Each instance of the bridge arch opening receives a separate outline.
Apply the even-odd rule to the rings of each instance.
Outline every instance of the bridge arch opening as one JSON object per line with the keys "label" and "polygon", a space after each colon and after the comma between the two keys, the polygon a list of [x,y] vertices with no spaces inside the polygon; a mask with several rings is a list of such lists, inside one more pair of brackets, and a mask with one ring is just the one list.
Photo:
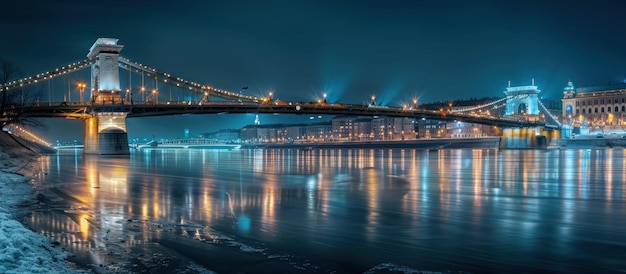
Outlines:
{"label": "bridge arch opening", "polygon": [[518,115],[522,115],[526,114],[527,110],[527,107],[525,103],[520,103],[518,106],[516,114]]}

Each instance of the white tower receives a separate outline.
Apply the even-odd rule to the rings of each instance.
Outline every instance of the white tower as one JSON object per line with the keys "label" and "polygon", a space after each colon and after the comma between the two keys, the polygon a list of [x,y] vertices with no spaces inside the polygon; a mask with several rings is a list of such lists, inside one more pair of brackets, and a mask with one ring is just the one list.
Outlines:
{"label": "white tower", "polygon": [[508,97],[505,108],[505,113],[504,115],[508,117],[512,116],[535,115],[539,115],[539,109],[538,102],[539,98],[538,95],[541,91],[534,84],[534,78],[530,86],[521,86],[511,87],[509,83],[509,85],[504,92],[506,97]]}
{"label": "white tower", "polygon": [[97,59],[92,66],[91,88],[92,86],[92,101],[96,103],[110,103],[121,102],[118,58],[123,46],[116,43],[120,39],[110,38],[98,38],[91,48],[87,56],[89,58],[97,58]]}

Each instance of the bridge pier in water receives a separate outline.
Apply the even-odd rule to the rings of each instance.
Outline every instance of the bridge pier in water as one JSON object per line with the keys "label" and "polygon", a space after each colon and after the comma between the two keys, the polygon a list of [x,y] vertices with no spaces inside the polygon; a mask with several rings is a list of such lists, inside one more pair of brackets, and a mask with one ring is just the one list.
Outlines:
{"label": "bridge pier in water", "polygon": [[535,149],[556,148],[560,146],[560,130],[554,129],[546,129],[538,127],[533,127],[529,128],[504,128],[502,131],[502,136],[500,142],[500,149]]}
{"label": "bridge pier in water", "polygon": [[97,113],[85,120],[86,125],[85,127],[84,154],[109,155],[128,155],[130,154],[126,129],[126,122],[125,124],[126,113]]}

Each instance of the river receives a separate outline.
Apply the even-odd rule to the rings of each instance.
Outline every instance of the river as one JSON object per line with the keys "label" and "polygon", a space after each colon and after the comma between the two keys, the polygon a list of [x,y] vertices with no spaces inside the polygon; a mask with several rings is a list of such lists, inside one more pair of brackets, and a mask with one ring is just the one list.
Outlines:
{"label": "river", "polygon": [[485,273],[538,272],[565,273],[614,273],[626,271],[626,163],[623,149],[535,150],[462,149],[419,150],[413,149],[314,149],[154,150],[131,151],[130,157],[96,157],[72,151],[42,157],[35,165],[41,171],[32,181],[44,206],[34,211],[25,221],[34,230],[47,236],[57,245],[75,254],[72,260],[77,266],[97,272],[260,273],[332,272],[337,273],[416,272],[420,271]]}

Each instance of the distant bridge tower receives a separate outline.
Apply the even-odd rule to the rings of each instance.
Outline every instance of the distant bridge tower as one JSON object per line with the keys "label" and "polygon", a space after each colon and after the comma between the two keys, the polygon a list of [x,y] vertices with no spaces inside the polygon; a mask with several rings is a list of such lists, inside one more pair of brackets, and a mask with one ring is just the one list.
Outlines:
{"label": "distant bridge tower", "polygon": [[532,120],[537,118],[539,114],[539,105],[538,103],[540,90],[534,84],[534,78],[531,85],[527,86],[520,86],[512,87],[509,85],[504,92],[507,98],[504,117],[521,117],[525,115],[526,119]]}
{"label": "distant bridge tower", "polygon": [[115,110],[110,106],[123,104],[121,93],[119,77],[119,66],[118,62],[119,54],[123,46],[117,44],[118,39],[110,38],[99,38],[92,46],[88,55],[89,59],[96,58],[92,66],[92,70],[91,83],[92,87],[91,101],[93,106],[99,105],[99,108],[93,110],[89,118],[86,119],[84,147],[84,153],[89,154],[112,155],[129,155],[129,150],[125,119],[127,114],[124,110]]}
{"label": "distant bridge tower", "polygon": [[98,58],[93,64],[92,69],[91,82],[92,92],[91,96],[92,102],[99,103],[117,103],[121,102],[121,93],[119,75],[119,66],[118,62],[119,54],[123,47],[122,45],[117,45],[118,39],[112,38],[99,38],[92,46],[87,56],[89,58]]}

